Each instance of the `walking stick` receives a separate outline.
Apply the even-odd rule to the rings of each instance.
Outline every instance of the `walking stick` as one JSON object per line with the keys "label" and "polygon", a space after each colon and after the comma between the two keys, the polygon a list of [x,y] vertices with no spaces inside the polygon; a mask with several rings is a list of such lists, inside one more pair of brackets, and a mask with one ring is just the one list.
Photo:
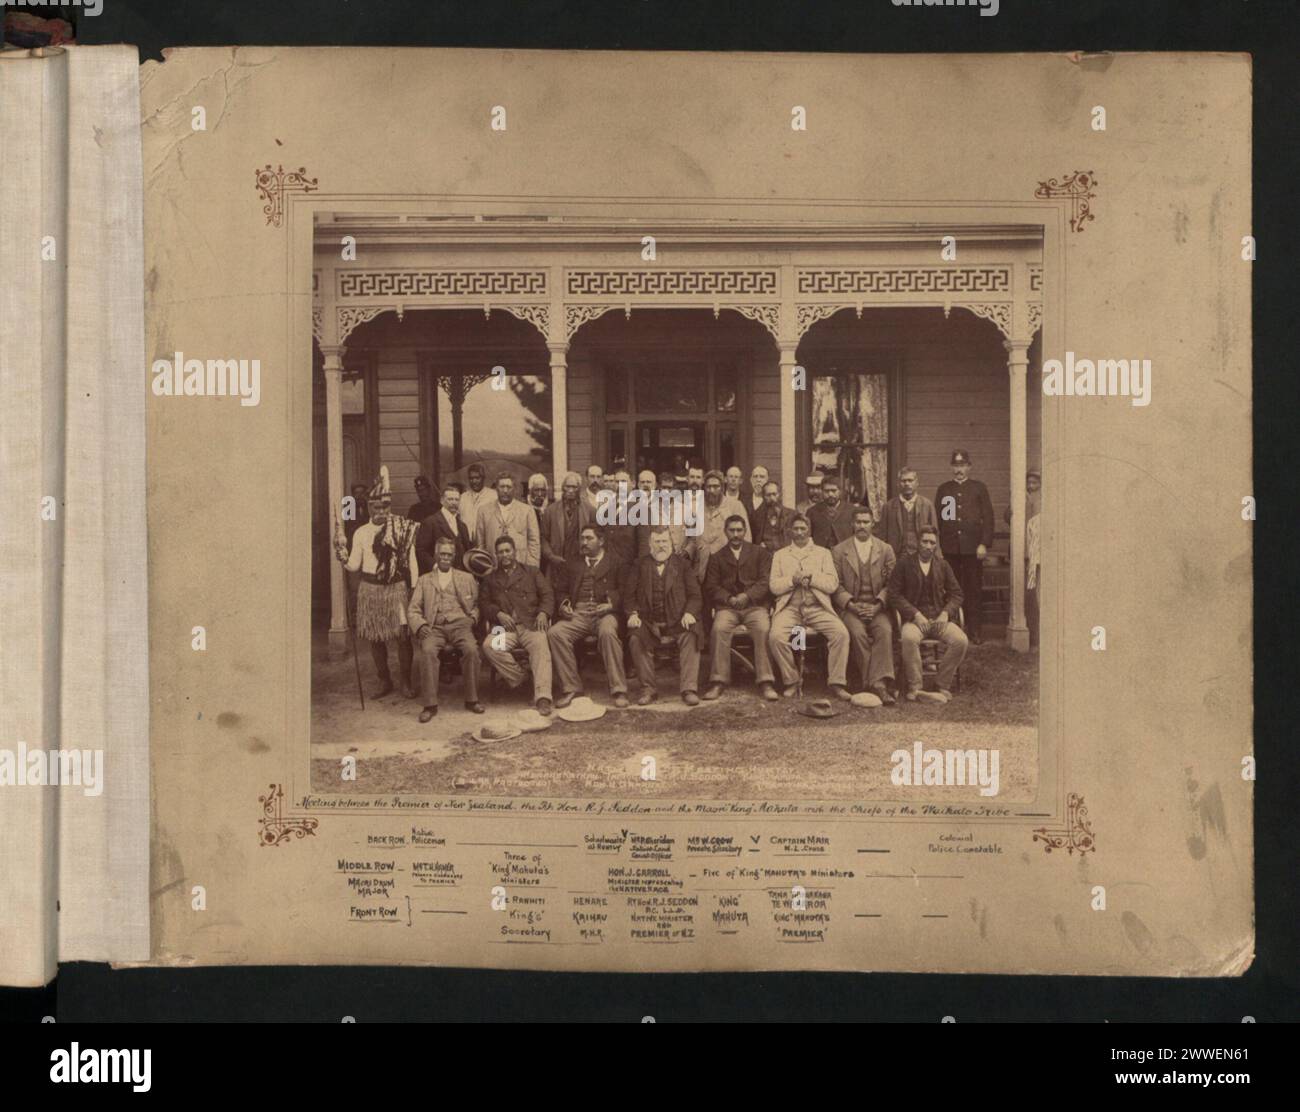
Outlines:
{"label": "walking stick", "polygon": [[[350,599],[347,608],[347,619],[349,639],[351,645],[361,710],[365,710],[365,703],[355,635],[355,611]],[[334,543],[336,554],[346,550],[346,536],[338,519],[337,507],[332,507],[332,513],[334,521]]]}

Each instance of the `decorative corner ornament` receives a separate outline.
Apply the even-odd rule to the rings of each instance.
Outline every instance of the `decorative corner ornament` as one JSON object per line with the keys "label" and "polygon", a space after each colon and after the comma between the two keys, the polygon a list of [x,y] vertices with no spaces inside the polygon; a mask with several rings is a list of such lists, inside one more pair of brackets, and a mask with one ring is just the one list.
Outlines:
{"label": "decorative corner ornament", "polygon": [[287,192],[300,192],[305,193],[317,191],[319,179],[306,177],[305,167],[301,167],[294,171],[285,172],[282,165],[274,168],[268,163],[263,169],[255,171],[256,187],[259,193],[266,201],[263,211],[267,218],[267,224],[277,227],[281,226],[284,213],[284,197]]}
{"label": "decorative corner ornament", "polygon": [[262,831],[259,839],[263,846],[277,846],[282,842],[293,837],[300,839],[314,835],[319,824],[319,820],[307,817],[284,817],[283,804],[284,793],[281,785],[271,783],[268,795],[258,796],[263,809],[263,816],[259,821]]}
{"label": "decorative corner ornament", "polygon": [[1090,201],[1096,198],[1094,188],[1097,184],[1094,171],[1076,171],[1062,179],[1050,178],[1045,181],[1039,181],[1034,195],[1036,199],[1053,199],[1065,197],[1070,199],[1072,215],[1069,224],[1072,231],[1079,233],[1083,231],[1085,223],[1096,219],[1090,208]]}
{"label": "decorative corner ornament", "polygon": [[1033,842],[1043,840],[1045,852],[1050,853],[1054,849],[1066,848],[1071,856],[1076,850],[1082,855],[1096,850],[1094,836],[1089,822],[1087,809],[1081,796],[1072,792],[1067,798],[1066,825],[1062,828],[1041,827],[1033,831]]}

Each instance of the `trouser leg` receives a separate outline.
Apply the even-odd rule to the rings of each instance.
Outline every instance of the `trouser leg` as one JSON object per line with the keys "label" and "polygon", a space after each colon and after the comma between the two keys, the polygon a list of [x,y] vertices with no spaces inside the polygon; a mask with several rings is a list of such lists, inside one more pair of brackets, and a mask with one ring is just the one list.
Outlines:
{"label": "trouser leg", "polygon": [[679,659],[679,692],[695,691],[698,687],[700,660],[699,644],[695,632],[691,630],[680,632],[677,637],[677,643]]}
{"label": "trouser leg", "polygon": [[976,555],[965,555],[961,557],[961,569],[959,580],[963,594],[963,609],[967,628],[973,638],[981,636],[982,618],[982,579],[983,563]]}
{"label": "trouser leg", "polygon": [[922,690],[922,667],[920,649],[922,637],[919,627],[910,622],[906,622],[901,626],[900,641],[900,650],[904,668],[906,685],[909,692]]}
{"label": "trouser leg", "polygon": [[731,683],[731,663],[730,654],[733,633],[740,621],[740,616],[736,610],[728,608],[720,608],[715,612],[711,636],[711,667],[710,682],[727,684]]}
{"label": "trouser leg", "polygon": [[754,651],[755,680],[759,684],[772,682],[774,678],[772,666],[768,651],[768,639],[770,631],[770,619],[765,606],[749,607],[742,616],[744,627],[750,636]]}
{"label": "trouser leg", "polygon": [[887,612],[883,609],[873,617],[870,628],[871,636],[871,650],[869,667],[865,678],[869,688],[894,677],[893,654],[892,644],[893,638],[893,623]]}
{"label": "trouser leg", "polygon": [[595,626],[586,615],[576,614],[570,618],[552,625],[547,635],[553,667],[559,679],[560,693],[564,695],[582,692],[583,686],[576,660],[575,645]]}
{"label": "trouser leg", "polygon": [[438,705],[440,674],[439,652],[447,643],[443,631],[436,627],[428,627],[431,632],[419,642],[419,655],[423,692],[423,705],[427,707]]}
{"label": "trouser leg", "polygon": [[828,683],[833,686],[847,686],[847,668],[849,653],[849,634],[843,623],[832,613],[819,607],[812,610],[805,618],[806,627],[824,636],[828,645]]}
{"label": "trouser leg", "polygon": [[629,632],[629,643],[634,667],[643,692],[653,692],[657,689],[654,653],[654,643],[656,636],[652,630],[651,623],[643,621],[641,625]]}
{"label": "trouser leg", "polygon": [[533,695],[535,701],[543,698],[550,699],[552,695],[552,663],[547,637],[544,633],[534,630],[520,632],[519,639],[529,657],[529,664],[533,679]]}
{"label": "trouser leg", "polygon": [[791,632],[799,620],[796,608],[788,605],[773,617],[770,628],[768,642],[771,654],[780,673],[783,686],[789,687],[798,683],[799,677],[794,660],[794,652],[790,642]]}
{"label": "trouser leg", "polygon": [[937,677],[938,688],[942,691],[951,691],[955,675],[966,654],[969,644],[967,636],[961,627],[950,621],[945,626],[939,639],[945,646],[943,654],[938,666]]}
{"label": "trouser leg", "polygon": [[618,620],[612,612],[602,615],[596,625],[598,642],[605,667],[611,695],[626,694],[627,686],[624,664],[623,649],[618,630]]}
{"label": "trouser leg", "polygon": [[466,702],[478,702],[478,685],[481,662],[478,650],[478,644],[471,625],[467,620],[450,628],[450,640],[462,653],[462,668],[464,676],[464,698]]}
{"label": "trouser leg", "polygon": [[511,652],[522,643],[517,632],[503,630],[499,633],[488,633],[482,644],[483,652],[491,665],[511,689],[520,685],[526,677],[524,667],[516,661]]}
{"label": "trouser leg", "polygon": [[853,658],[857,665],[863,683],[869,687],[870,683],[868,679],[872,650],[871,635],[866,624],[856,615],[846,610],[840,617],[849,635]]}
{"label": "trouser leg", "polygon": [[408,629],[404,625],[397,642],[397,652],[403,684],[409,689],[412,685],[413,647]]}

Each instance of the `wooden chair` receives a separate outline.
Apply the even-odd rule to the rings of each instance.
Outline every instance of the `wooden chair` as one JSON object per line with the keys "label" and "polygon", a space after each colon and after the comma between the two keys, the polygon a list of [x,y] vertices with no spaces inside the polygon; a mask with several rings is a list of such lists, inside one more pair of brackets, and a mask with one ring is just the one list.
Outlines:
{"label": "wooden chair", "polygon": [[[943,643],[937,639],[923,637],[920,643],[920,651],[922,670],[922,690],[936,690],[938,666]],[[894,647],[896,675],[901,678],[905,676],[901,653],[901,633],[902,623],[898,611],[891,607],[894,623]],[[961,669],[960,665],[953,679],[953,691],[958,694],[961,689]],[[956,624],[964,630],[964,608],[959,607]],[[904,677],[897,684],[900,696],[906,691],[906,682]]]}

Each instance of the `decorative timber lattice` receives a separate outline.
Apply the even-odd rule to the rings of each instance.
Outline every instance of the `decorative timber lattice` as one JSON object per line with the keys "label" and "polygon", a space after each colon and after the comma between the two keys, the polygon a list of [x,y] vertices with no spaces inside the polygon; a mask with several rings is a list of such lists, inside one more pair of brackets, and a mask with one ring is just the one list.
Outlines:
{"label": "decorative timber lattice", "polygon": [[960,294],[1010,293],[1011,289],[1011,267],[1002,265],[963,267],[920,267],[898,266],[819,268],[798,268],[796,275],[796,290],[799,295],[855,297],[859,296],[935,294],[945,295]]}
{"label": "decorative timber lattice", "polygon": [[998,303],[963,303],[959,306],[968,310],[977,316],[991,321],[997,326],[1007,340],[1012,338],[1013,322],[1013,305],[1008,301]]}
{"label": "decorative timber lattice", "polygon": [[778,271],[774,269],[732,268],[714,268],[705,270],[661,269],[646,268],[634,270],[566,269],[566,291],[569,296],[625,298],[630,297],[692,297],[777,296],[779,289]]}
{"label": "decorative timber lattice", "polygon": [[468,298],[547,296],[547,274],[545,270],[430,270],[347,270],[339,272],[339,294],[340,298],[369,297],[418,298],[433,297]]}

